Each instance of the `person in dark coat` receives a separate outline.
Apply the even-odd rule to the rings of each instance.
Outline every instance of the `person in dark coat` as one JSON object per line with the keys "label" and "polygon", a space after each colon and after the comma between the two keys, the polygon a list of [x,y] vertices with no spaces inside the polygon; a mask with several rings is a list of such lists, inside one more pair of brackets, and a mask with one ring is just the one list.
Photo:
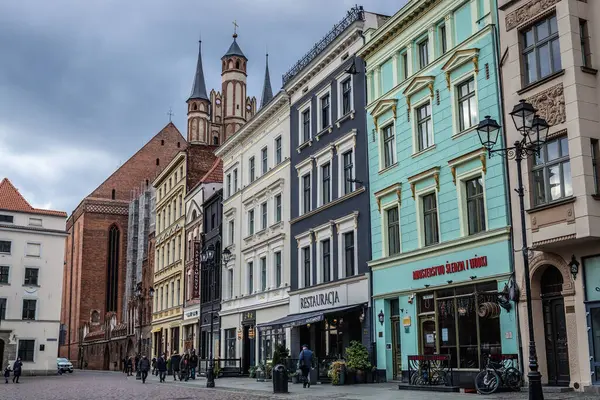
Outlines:
{"label": "person in dark coat", "polygon": [[152,374],[155,375],[156,375],[156,361],[157,361],[155,357],[153,357],[151,361]]}
{"label": "person in dark coat", "polygon": [[165,382],[166,375],[167,371],[167,363],[165,354],[164,354],[158,358],[156,365],[157,371],[158,369],[159,378],[159,382]]}
{"label": "person in dark coat", "polygon": [[13,383],[19,383],[19,377],[21,376],[22,370],[22,363],[20,357],[18,357],[13,366]]}
{"label": "person in dark coat", "polygon": [[303,348],[298,357],[299,361],[299,366],[302,372],[303,380],[303,387],[306,388],[306,387],[310,388],[310,379],[309,374],[312,366],[313,356],[313,352],[308,349],[308,345],[304,344]]}
{"label": "person in dark coat", "polygon": [[136,354],[135,359],[135,363],[134,365],[136,373],[139,369],[139,363],[141,358],[139,354]]}
{"label": "person in dark coat", "polygon": [[196,370],[198,366],[198,357],[193,349],[190,358],[190,373],[191,379],[195,380],[196,374]]}
{"label": "person in dark coat", "polygon": [[180,364],[180,382],[183,378],[186,382],[189,380],[190,362],[190,359],[189,354],[185,354],[182,358]]}
{"label": "person in dark coat", "polygon": [[11,371],[9,362],[7,364],[4,370],[5,384],[8,384],[8,380],[10,376],[10,371]]}
{"label": "person in dark coat", "polygon": [[126,367],[127,372],[127,376],[131,376],[132,375],[133,365],[133,361],[131,356],[127,358]]}
{"label": "person in dark coat", "polygon": [[127,374],[127,357],[125,357],[121,360],[122,362],[122,368],[123,368],[122,372],[126,374]]}
{"label": "person in dark coat", "polygon": [[147,355],[143,355],[139,362],[139,371],[141,372],[142,382],[143,383],[145,383],[147,377],[150,370],[150,360],[145,356]]}
{"label": "person in dark coat", "polygon": [[[174,381],[176,381],[180,371],[181,356],[175,351],[171,357],[171,366],[173,373]],[[181,377],[178,378],[181,380]]]}

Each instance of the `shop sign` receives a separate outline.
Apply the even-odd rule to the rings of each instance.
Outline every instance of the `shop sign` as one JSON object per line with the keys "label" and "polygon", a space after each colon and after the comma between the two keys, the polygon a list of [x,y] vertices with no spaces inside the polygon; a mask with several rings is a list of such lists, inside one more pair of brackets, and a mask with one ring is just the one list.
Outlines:
{"label": "shop sign", "polygon": [[201,250],[200,245],[200,241],[195,241],[194,244],[193,272],[193,298],[199,298],[200,282],[200,256]]}
{"label": "shop sign", "polygon": [[446,262],[446,264],[430,267],[413,271],[413,280],[417,280],[432,277],[451,274],[484,267],[487,267],[487,256],[479,256],[481,257],[476,257],[462,261],[452,262]]}
{"label": "shop sign", "polygon": [[191,311],[185,312],[184,316],[184,320],[186,320],[194,318],[198,318],[199,316],[199,310],[195,310]]}
{"label": "shop sign", "polygon": [[252,324],[255,322],[256,318],[256,311],[247,311],[242,314],[242,324]]}
{"label": "shop sign", "polygon": [[300,297],[300,309],[304,311],[309,311],[313,309],[326,308],[332,308],[338,306],[340,302],[340,296],[338,291],[339,290],[335,289],[328,292],[308,295],[309,296]]}
{"label": "shop sign", "polygon": [[406,315],[408,316],[404,316],[402,320],[404,328],[412,326],[411,325],[411,319],[410,315]]}

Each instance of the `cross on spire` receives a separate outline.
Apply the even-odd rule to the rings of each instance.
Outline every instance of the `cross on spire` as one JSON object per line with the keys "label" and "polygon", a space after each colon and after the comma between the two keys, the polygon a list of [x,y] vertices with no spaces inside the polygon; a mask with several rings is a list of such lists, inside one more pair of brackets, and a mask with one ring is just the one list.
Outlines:
{"label": "cross on spire", "polygon": [[167,113],[168,117],[169,115],[169,122],[172,122],[172,116],[175,114],[172,112],[172,108],[170,107],[168,112]]}
{"label": "cross on spire", "polygon": [[237,28],[240,26],[238,25],[236,20],[233,21],[234,29],[234,33],[233,37],[236,38],[237,36]]}

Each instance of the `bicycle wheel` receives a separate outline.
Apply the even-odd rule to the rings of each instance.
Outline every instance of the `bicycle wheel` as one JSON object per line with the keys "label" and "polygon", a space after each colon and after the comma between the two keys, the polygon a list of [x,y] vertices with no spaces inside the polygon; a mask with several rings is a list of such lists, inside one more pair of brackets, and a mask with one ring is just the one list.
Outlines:
{"label": "bicycle wheel", "polygon": [[522,385],[522,373],[517,369],[513,367],[509,367],[504,371],[503,378],[504,384],[509,388],[514,391],[519,391]]}
{"label": "bicycle wheel", "polygon": [[480,372],[475,379],[475,385],[478,393],[483,395],[492,394],[497,390],[500,385],[500,378],[496,371],[488,369]]}

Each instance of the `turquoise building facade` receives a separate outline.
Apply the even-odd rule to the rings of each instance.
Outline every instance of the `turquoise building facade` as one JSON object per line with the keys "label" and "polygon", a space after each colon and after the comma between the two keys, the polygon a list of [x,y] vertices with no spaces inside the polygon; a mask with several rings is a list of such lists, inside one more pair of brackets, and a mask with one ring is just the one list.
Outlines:
{"label": "turquoise building facade", "polygon": [[488,114],[497,120],[502,114],[498,69],[496,3],[492,0],[412,0],[378,29],[366,31],[366,43],[359,53],[367,65],[367,120],[372,239],[373,314],[378,368],[389,379],[407,379],[410,355],[450,355],[450,363],[455,371],[455,386],[473,386],[473,377],[489,354],[519,354],[517,317],[514,305],[500,296],[511,277],[513,264],[505,161],[499,156],[489,158],[480,143],[476,129],[478,122]]}

